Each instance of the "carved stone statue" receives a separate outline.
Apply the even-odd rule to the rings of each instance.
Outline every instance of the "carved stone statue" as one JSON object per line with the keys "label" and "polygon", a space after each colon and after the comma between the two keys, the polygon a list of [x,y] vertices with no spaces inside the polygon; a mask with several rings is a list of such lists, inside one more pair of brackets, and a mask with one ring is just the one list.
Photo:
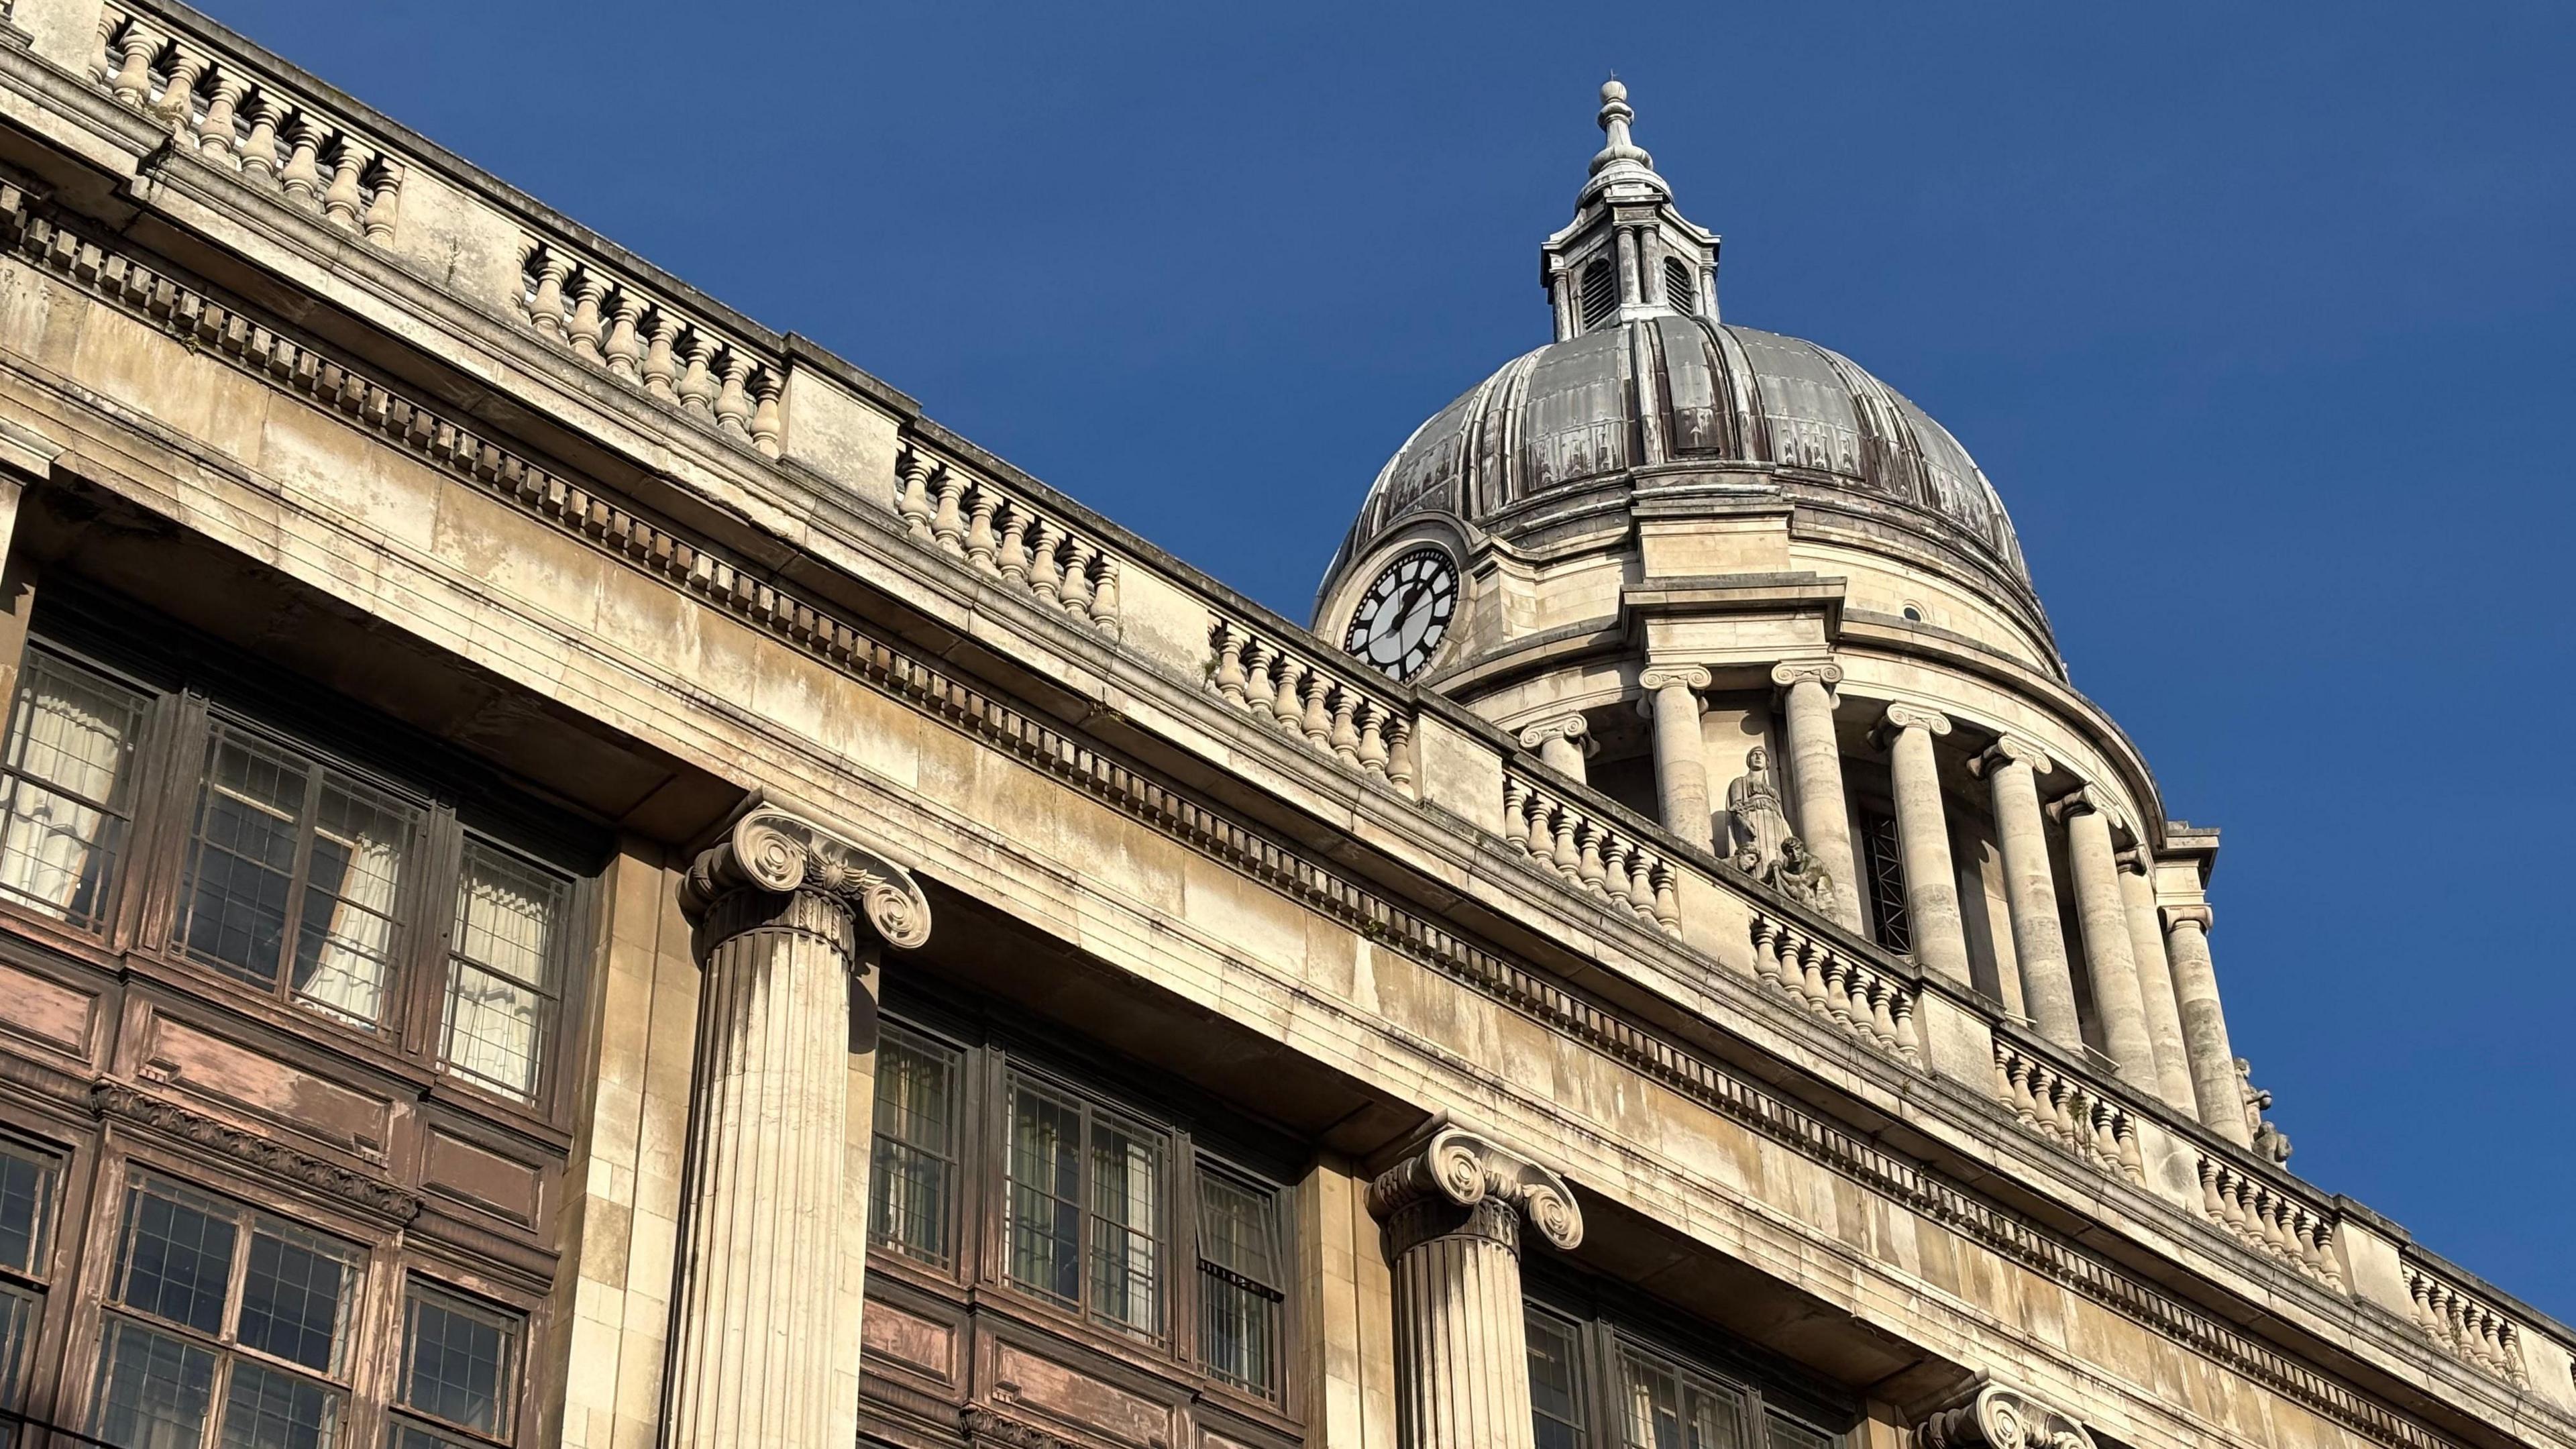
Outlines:
{"label": "carved stone statue", "polygon": [[1755,745],[1745,757],[1745,771],[1727,787],[1726,806],[1729,817],[1729,855],[1740,868],[1759,878],[1780,856],[1783,844],[1792,837],[1780,795],[1767,769],[1767,749]]}
{"label": "carved stone statue", "polygon": [[1779,856],[1761,877],[1787,897],[1819,910],[1831,909],[1832,880],[1823,863],[1793,834],[1782,839]]}
{"label": "carved stone statue", "polygon": [[2274,1099],[2270,1091],[2254,1086],[2250,1080],[2250,1060],[2239,1057],[2234,1062],[2253,1152],[2275,1163],[2285,1163],[2292,1153],[2292,1145],[2286,1135],[2262,1115],[2272,1106]]}

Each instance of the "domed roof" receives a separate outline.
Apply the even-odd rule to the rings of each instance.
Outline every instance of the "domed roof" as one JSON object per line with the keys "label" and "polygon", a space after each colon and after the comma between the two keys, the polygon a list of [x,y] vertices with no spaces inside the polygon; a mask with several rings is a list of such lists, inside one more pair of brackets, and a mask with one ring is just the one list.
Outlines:
{"label": "domed roof", "polygon": [[1539,347],[1510,362],[1424,423],[1380,471],[1336,563],[1354,559],[1417,513],[1440,510],[1478,530],[1509,533],[1528,503],[1636,473],[1758,472],[1774,477],[1791,500],[1830,505],[1842,493],[1871,516],[1909,526],[1970,555],[2027,591],[2030,580],[2011,524],[1991,483],[1950,433],[1912,402],[1846,358],[1811,342],[1699,316],[1668,312],[1631,319]]}

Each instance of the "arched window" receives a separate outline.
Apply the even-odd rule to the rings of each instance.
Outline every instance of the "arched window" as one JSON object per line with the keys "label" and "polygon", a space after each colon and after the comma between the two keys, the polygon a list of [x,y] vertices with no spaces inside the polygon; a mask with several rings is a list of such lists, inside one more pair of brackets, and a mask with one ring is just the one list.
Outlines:
{"label": "arched window", "polygon": [[1663,262],[1665,303],[1684,314],[1695,314],[1698,310],[1698,291],[1696,275],[1690,266],[1680,258],[1668,255]]}
{"label": "arched window", "polygon": [[1589,330],[1617,314],[1618,290],[1612,262],[1607,256],[1598,256],[1585,266],[1580,273],[1578,291],[1581,324],[1584,330]]}

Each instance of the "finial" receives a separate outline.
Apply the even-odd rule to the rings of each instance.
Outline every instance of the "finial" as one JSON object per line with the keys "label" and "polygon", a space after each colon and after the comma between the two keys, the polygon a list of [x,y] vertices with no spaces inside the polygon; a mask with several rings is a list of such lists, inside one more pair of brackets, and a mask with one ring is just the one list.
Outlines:
{"label": "finial", "polygon": [[1627,88],[1614,74],[1600,87],[1601,106],[1596,119],[1607,138],[1607,144],[1592,160],[1589,171],[1596,176],[1615,163],[1623,160],[1636,162],[1637,166],[1652,169],[1652,157],[1633,143],[1629,129],[1635,113],[1627,101]]}

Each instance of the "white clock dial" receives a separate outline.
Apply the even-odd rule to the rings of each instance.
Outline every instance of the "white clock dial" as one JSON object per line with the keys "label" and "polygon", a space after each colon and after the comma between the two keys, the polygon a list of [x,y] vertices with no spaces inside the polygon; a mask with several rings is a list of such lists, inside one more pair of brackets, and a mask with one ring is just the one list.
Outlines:
{"label": "white clock dial", "polygon": [[1371,584],[1353,614],[1345,639],[1346,650],[1393,680],[1411,679],[1427,665],[1444,639],[1459,598],[1459,576],[1449,556],[1438,547],[1424,546],[1409,550],[1386,567]]}

